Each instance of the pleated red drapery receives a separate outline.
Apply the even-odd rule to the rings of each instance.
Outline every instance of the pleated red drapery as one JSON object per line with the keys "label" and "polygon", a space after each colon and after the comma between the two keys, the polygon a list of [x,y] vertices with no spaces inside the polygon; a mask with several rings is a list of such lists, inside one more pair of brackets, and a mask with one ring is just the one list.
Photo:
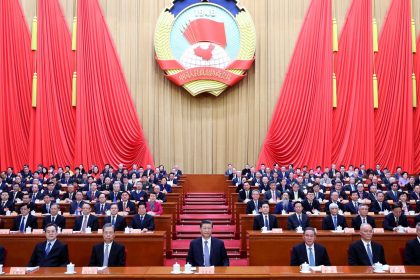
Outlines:
{"label": "pleated red drapery", "polygon": [[413,59],[411,45],[411,21],[410,0],[393,0],[389,8],[379,39],[379,51],[376,58],[377,64],[377,71],[379,91],[379,107],[375,112],[375,129],[373,133],[375,134],[375,158],[376,162],[393,170],[399,165],[408,171],[413,171],[413,129],[412,84],[412,65]]}
{"label": "pleated red drapery", "polygon": [[420,52],[420,35],[417,40],[417,51],[414,58],[414,71],[416,76],[417,86],[417,108],[414,109],[414,117],[413,115],[414,121],[414,157],[414,172],[419,173],[420,173]]}
{"label": "pleated red drapery", "polygon": [[0,0],[0,106],[0,169],[4,170],[9,166],[20,167],[24,164],[28,163],[28,142],[30,126],[30,117],[31,99],[33,64],[33,57],[31,53],[31,40],[29,30],[21,7],[19,1]]}
{"label": "pleated red drapery", "polygon": [[332,127],[332,60],[333,56],[332,47],[332,9],[330,0],[312,0],[306,15],[288,70],[269,128],[258,159],[258,165],[262,163],[270,165],[274,163],[284,164],[293,163],[298,166],[307,165],[313,167],[318,164],[325,166],[331,164]]}
{"label": "pleated red drapery", "polygon": [[348,12],[345,23],[342,30],[339,42],[339,50],[336,55],[335,64],[335,70],[337,78],[337,107],[333,112],[333,131],[332,154],[332,162],[346,165],[353,164],[359,165],[363,163],[371,167],[374,165],[374,142],[375,134],[372,132],[374,120],[373,97],[372,77],[373,73],[373,54],[372,31],[372,2],[364,0],[353,0]]}
{"label": "pleated red drapery", "polygon": [[94,163],[101,165],[107,162],[114,164],[122,163],[128,165],[134,163],[144,165],[149,163],[153,165],[153,160],[140,124],[137,114],[114,44],[97,0],[78,0],[78,7],[77,48],[76,54],[77,58],[77,95],[76,118],[75,163],[82,163],[86,165]]}
{"label": "pleated red drapery", "polygon": [[56,164],[61,167],[69,164],[73,166],[75,129],[75,109],[72,108],[71,99],[71,84],[74,65],[74,58],[71,48],[71,36],[58,0],[38,0],[38,47],[36,51],[36,70],[38,74],[37,108],[33,108],[31,125],[30,142],[30,162],[33,168],[36,164],[41,163],[45,165]]}

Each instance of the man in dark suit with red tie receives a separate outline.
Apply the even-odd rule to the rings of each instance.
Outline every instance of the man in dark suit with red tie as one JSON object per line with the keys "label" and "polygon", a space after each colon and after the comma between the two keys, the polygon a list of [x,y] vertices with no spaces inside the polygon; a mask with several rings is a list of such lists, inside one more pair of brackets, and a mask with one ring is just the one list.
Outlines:
{"label": "man in dark suit with red tie", "polygon": [[348,249],[348,264],[351,266],[372,266],[378,262],[382,264],[386,264],[384,250],[382,245],[373,241],[372,240],[373,232],[373,228],[368,224],[362,224],[360,230],[361,240],[356,241],[351,244]]}
{"label": "man in dark suit with red tie", "polygon": [[217,238],[212,237],[212,230],[213,226],[211,221],[207,220],[203,220],[200,225],[201,237],[195,239],[190,242],[190,244],[186,261],[193,266],[229,266],[229,260],[225,246],[223,241]]}
{"label": "man in dark suit with red tie", "polygon": [[317,243],[315,243],[316,235],[315,229],[310,227],[306,227],[303,233],[303,238],[304,242],[297,245],[292,248],[290,266],[298,266],[304,263],[306,263],[312,266],[318,266],[322,265],[329,266],[331,265],[327,251],[325,247]]}
{"label": "man in dark suit with red tie", "polygon": [[53,224],[48,224],[46,227],[46,241],[37,244],[34,249],[31,257],[27,266],[30,267],[36,266],[47,267],[56,267],[65,266],[69,263],[68,254],[68,250],[67,245],[57,240],[57,225]]}
{"label": "man in dark suit with red tie", "polygon": [[269,203],[265,201],[262,205],[261,210],[261,214],[254,217],[253,229],[256,230],[261,230],[264,226],[268,230],[272,230],[272,228],[278,228],[278,222],[276,216],[269,214]]}
{"label": "man in dark suit with red tie", "polygon": [[106,223],[103,227],[103,238],[104,242],[96,245],[92,249],[92,251],[89,266],[100,267],[116,267],[125,266],[125,262],[126,258],[125,249],[124,245],[118,243],[114,241],[115,234],[114,227],[110,223]]}

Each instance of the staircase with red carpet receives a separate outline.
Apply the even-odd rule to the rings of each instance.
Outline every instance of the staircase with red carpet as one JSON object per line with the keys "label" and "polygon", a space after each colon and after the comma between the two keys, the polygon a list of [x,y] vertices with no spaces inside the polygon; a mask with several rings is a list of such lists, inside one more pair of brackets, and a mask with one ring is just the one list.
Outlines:
{"label": "staircase with red carpet", "polygon": [[235,239],[235,227],[231,213],[229,213],[229,208],[227,204],[227,200],[224,193],[186,193],[180,215],[180,221],[176,228],[176,239],[172,241],[172,259],[168,259],[166,262],[167,265],[171,265],[176,261],[182,265],[185,261],[189,246],[191,240],[200,236],[200,229],[199,225],[202,219],[206,219],[210,220],[214,223],[213,232],[213,236],[223,240],[229,256],[231,265],[238,266],[248,265],[248,259],[240,259],[240,240]]}

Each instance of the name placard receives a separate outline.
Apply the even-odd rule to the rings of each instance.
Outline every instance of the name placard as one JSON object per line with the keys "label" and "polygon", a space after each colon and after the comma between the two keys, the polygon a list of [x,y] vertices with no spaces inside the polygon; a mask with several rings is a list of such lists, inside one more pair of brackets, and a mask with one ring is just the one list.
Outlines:
{"label": "name placard", "polygon": [[384,233],[384,228],[374,228],[373,231],[375,233]]}
{"label": "name placard", "polygon": [[25,275],[26,273],[26,268],[24,267],[11,267],[10,270],[10,274],[17,275]]}
{"label": "name placard", "polygon": [[82,267],[82,274],[98,274],[98,267]]}
{"label": "name placard", "polygon": [[272,231],[274,233],[283,233],[283,232],[282,228],[273,228]]}
{"label": "name placard", "polygon": [[344,228],[344,232],[347,233],[354,233],[355,232],[354,228]]}
{"label": "name placard", "polygon": [[390,266],[390,273],[405,273],[405,267],[403,266]]}
{"label": "name placard", "polygon": [[73,230],[71,229],[62,229],[62,233],[65,234],[72,234],[73,232]]}
{"label": "name placard", "polygon": [[198,274],[213,274],[215,273],[215,269],[214,266],[211,266],[207,267],[199,267],[198,270]]}
{"label": "name placard", "polygon": [[43,232],[44,234],[43,229],[33,229],[32,234],[43,234]]}
{"label": "name placard", "polygon": [[10,232],[10,230],[8,229],[0,229],[0,234],[9,234]]}
{"label": "name placard", "polygon": [[337,267],[335,266],[322,266],[321,272],[324,273],[337,273]]}

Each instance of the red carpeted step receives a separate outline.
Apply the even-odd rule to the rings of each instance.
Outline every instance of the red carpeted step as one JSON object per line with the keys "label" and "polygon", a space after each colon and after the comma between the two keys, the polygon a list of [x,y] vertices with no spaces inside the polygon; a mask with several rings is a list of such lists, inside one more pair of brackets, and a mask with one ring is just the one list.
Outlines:
{"label": "red carpeted step", "polygon": [[[172,249],[175,251],[188,251],[189,245],[191,240],[172,240]],[[223,240],[227,251],[232,250],[240,250],[240,240]]]}
{"label": "red carpeted step", "polygon": [[181,211],[185,214],[219,214],[228,213],[229,211],[229,207],[225,205],[184,205]]}
{"label": "red carpeted step", "polygon": [[215,224],[230,224],[232,219],[232,215],[226,214],[181,214],[180,217],[180,223],[183,224],[198,224],[202,221],[200,220],[210,220]]}
{"label": "red carpeted step", "polygon": [[224,205],[214,205],[211,204],[207,205],[184,205],[183,207],[184,211],[186,209],[196,210],[207,209],[212,209],[216,210],[223,209],[228,209],[228,206]]}
{"label": "red carpeted step", "polygon": [[190,198],[196,197],[194,198],[205,197],[217,197],[221,198],[223,197],[224,199],[225,195],[224,193],[187,193],[186,196],[186,198],[192,197]]}
{"label": "red carpeted step", "polygon": [[[176,231],[179,232],[194,233],[198,233],[201,231],[200,230],[199,226],[193,225],[177,225],[176,227]],[[229,225],[214,225],[213,229],[213,233],[224,233],[235,232],[236,228],[235,226]]]}

